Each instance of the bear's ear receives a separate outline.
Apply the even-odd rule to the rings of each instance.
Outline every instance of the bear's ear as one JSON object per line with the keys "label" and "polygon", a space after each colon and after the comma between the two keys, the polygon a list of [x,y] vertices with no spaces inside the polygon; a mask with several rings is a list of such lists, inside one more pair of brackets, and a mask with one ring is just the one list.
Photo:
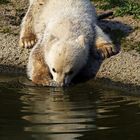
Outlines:
{"label": "bear's ear", "polygon": [[84,35],[80,35],[76,40],[77,44],[78,42],[83,48],[85,45],[85,39]]}

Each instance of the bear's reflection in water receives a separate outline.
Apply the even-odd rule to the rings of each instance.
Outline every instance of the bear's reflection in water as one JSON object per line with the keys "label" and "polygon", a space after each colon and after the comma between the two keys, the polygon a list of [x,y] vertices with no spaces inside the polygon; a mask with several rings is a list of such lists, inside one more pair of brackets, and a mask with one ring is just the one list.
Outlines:
{"label": "bear's reflection in water", "polygon": [[[31,123],[31,125],[24,128],[26,129],[23,129],[27,132],[38,133],[45,134],[40,136],[36,136],[39,140],[41,136],[42,137],[43,137],[51,139],[67,140],[82,136],[82,133],[93,130],[96,126],[94,124],[94,119],[96,115],[95,110],[95,108],[94,101],[91,102],[91,98],[86,94],[81,94],[79,90],[79,95],[72,90],[70,91],[71,93],[66,89],[44,88],[28,88],[28,94],[22,96],[21,99],[24,104],[22,111],[30,115],[23,116],[23,119]],[[26,92],[27,94],[27,90],[26,88]]]}
{"label": "bear's reflection in water", "polygon": [[[51,88],[31,87],[20,89],[23,94],[20,99],[23,104],[21,111],[23,115],[22,114],[22,119],[27,121],[27,125],[24,126],[24,130],[28,135],[28,133],[37,140],[62,140],[85,139],[89,140],[95,138],[112,140],[113,139],[117,140],[131,136],[132,133],[135,137],[139,136],[139,132],[140,112],[140,97],[131,93],[127,92],[119,91],[112,89],[105,89],[100,85],[90,82],[88,83],[62,89],[63,88]],[[125,134],[126,130],[128,132]]]}

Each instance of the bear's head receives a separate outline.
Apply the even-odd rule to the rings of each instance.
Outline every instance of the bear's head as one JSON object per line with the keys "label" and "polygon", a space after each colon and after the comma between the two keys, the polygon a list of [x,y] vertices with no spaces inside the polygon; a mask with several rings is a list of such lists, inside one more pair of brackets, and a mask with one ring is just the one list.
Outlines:
{"label": "bear's head", "polygon": [[74,76],[82,69],[87,62],[89,52],[89,48],[86,43],[85,39],[83,35],[80,35],[77,39],[67,40],[60,40],[54,37],[50,37],[50,39],[48,39],[49,45],[49,51],[45,53],[45,60],[50,70],[50,72],[52,75],[53,79],[57,84],[59,86],[65,86],[69,85]]}

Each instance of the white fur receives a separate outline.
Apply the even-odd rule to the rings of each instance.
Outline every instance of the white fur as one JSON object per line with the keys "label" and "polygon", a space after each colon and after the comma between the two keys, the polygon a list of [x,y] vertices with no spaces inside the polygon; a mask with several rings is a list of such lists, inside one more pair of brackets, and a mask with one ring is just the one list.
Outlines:
{"label": "white fur", "polygon": [[[29,9],[28,10],[26,15],[28,14],[34,3],[35,6],[35,3],[42,1],[44,2],[44,4],[39,11],[39,14],[34,12],[34,29],[36,34],[39,39],[42,38],[43,35],[41,34],[44,34],[44,30],[47,30],[49,32],[55,32],[54,29],[54,24],[57,24],[63,20],[63,19],[68,18],[73,22],[73,24],[78,25],[72,30],[77,30],[78,31],[76,34],[80,35],[82,31],[86,33],[90,32],[91,24],[95,24],[96,22],[96,16],[95,9],[89,0],[35,0],[31,0]],[[26,20],[25,21],[26,17],[25,15],[25,17],[23,21],[23,25],[25,24]],[[78,24],[82,22],[82,24]],[[59,34],[57,33],[55,34],[57,34],[56,36]],[[72,32],[74,33],[76,31]],[[77,29],[78,27],[78,30]],[[61,31],[62,33],[62,30]],[[63,36],[64,38],[64,35]]]}
{"label": "white fur", "polygon": [[[47,3],[44,9],[43,14],[40,15],[40,19],[45,19],[45,31],[43,37],[44,38],[41,38],[44,50],[45,60],[45,61],[49,67],[51,73],[52,73],[54,82],[55,81],[61,85],[65,84],[69,84],[74,76],[79,72],[86,63],[88,58],[89,50],[89,42],[92,44],[95,36],[94,24],[96,23],[95,10],[94,8],[88,0],[60,0],[62,1],[56,0],[52,0]],[[37,21],[36,25],[37,25],[35,29],[37,33],[39,32],[40,24],[39,25]],[[84,38],[83,44],[79,39],[80,35],[81,36],[85,37]],[[73,73],[71,75],[67,75],[67,73],[72,69]],[[49,41],[49,36],[54,36],[54,39],[50,40]],[[51,69],[55,68],[57,72],[55,74]],[[30,75],[32,74],[31,72]]]}
{"label": "white fur", "polygon": [[[35,31],[38,36],[39,40],[41,41],[41,45],[44,50],[44,58],[46,63],[49,67],[50,71],[53,76],[53,80],[60,84],[60,85],[69,84],[74,76],[79,72],[86,63],[88,58],[90,47],[93,47],[94,42],[96,37],[100,36],[100,37],[104,38],[108,41],[111,41],[110,40],[102,31],[96,24],[96,16],[95,9],[89,0],[44,0],[44,4],[41,10],[39,17],[37,17],[34,21]],[[36,50],[34,49],[33,49],[30,56],[28,66],[28,71],[29,75],[32,75],[33,68],[29,65],[32,65],[32,52]],[[72,69],[73,73],[69,75],[66,74]],[[52,68],[56,69],[56,72],[53,72]],[[35,48],[40,47],[40,45],[36,45]],[[79,38],[82,36],[83,37],[83,41]]]}
{"label": "white fur", "polygon": [[[89,46],[85,46],[87,45],[83,43],[85,42],[81,42],[80,37],[75,40],[64,42],[66,41],[60,40],[59,40],[53,43],[48,53],[48,50],[45,50],[45,60],[48,65],[53,77],[53,80],[57,82],[57,83],[61,85],[68,84],[70,83],[72,79],[86,63],[88,58],[89,50]],[[71,70],[72,72],[72,74],[68,74]],[[53,71],[53,67],[56,71],[56,72]]]}

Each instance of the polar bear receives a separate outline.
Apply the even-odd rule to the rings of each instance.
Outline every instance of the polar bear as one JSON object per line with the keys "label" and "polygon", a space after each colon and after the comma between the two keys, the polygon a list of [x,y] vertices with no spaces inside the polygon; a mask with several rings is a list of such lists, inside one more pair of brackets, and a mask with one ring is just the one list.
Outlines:
{"label": "polar bear", "polygon": [[89,0],[31,0],[29,8],[24,18],[22,23],[22,27],[20,37],[20,46],[24,47],[29,48],[33,47],[30,54],[27,68],[27,72],[30,79],[35,83],[41,85],[48,86],[65,86],[70,84],[72,80],[86,64],[90,55],[95,53],[91,52],[99,52],[102,56],[104,58],[111,56],[116,53],[113,45],[110,39],[101,29],[97,24],[95,8],[94,7]]}

